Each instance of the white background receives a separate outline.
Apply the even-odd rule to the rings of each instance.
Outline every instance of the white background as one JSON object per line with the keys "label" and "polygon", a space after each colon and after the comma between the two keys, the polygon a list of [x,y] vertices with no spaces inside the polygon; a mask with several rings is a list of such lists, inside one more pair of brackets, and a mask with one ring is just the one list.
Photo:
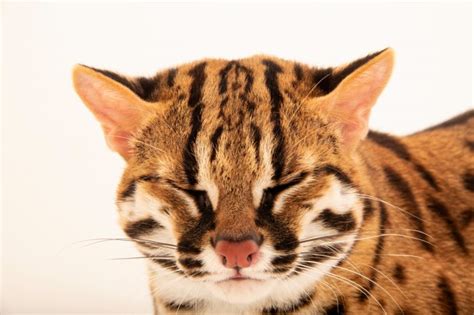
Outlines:
{"label": "white background", "polygon": [[151,311],[143,261],[113,261],[108,258],[138,255],[130,244],[114,242],[86,247],[76,242],[98,237],[123,237],[117,226],[114,202],[115,188],[124,165],[120,158],[107,150],[99,126],[74,93],[71,85],[70,71],[75,62],[120,71],[126,74],[149,75],[162,68],[203,57],[242,57],[258,53],[265,53],[322,66],[335,65],[390,46],[397,51],[397,63],[392,80],[376,106],[371,121],[372,128],[404,135],[443,120],[472,107],[471,89],[472,13],[470,4],[390,4],[386,3],[350,4],[325,2],[321,4],[130,4],[4,4],[2,16],[3,28],[3,58],[2,62],[3,114],[3,197],[2,314],[30,312],[43,313],[146,313]]}

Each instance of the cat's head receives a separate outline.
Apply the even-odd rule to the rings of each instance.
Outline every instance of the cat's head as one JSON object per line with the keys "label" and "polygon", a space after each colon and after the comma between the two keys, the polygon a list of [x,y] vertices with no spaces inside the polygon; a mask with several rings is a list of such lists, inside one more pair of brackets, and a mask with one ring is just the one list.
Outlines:
{"label": "cat's head", "polygon": [[133,239],[144,255],[149,257],[152,286],[164,302],[204,303],[217,299],[237,304],[262,303],[271,299],[276,304],[298,299],[349,253],[363,219],[363,203],[357,196],[358,177],[355,158],[358,144],[367,134],[369,113],[390,75],[393,64],[393,51],[387,49],[337,68],[315,68],[271,57],[259,56],[234,61],[220,60],[204,60],[163,71],[150,78],[130,78],[107,71],[81,66],[75,67],[73,77],[76,91],[101,124],[109,147],[123,156],[127,164],[118,192],[117,202],[121,224],[129,238]]}

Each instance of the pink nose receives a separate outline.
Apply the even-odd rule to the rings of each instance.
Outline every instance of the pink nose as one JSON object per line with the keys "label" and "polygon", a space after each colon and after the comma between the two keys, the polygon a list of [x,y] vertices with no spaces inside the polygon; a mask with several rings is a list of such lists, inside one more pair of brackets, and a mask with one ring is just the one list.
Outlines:
{"label": "pink nose", "polygon": [[216,253],[222,257],[222,262],[226,268],[233,268],[237,267],[244,268],[249,267],[257,262],[258,258],[259,246],[255,241],[251,240],[247,240],[243,241],[235,242],[225,240],[221,240],[217,242],[215,249]]}

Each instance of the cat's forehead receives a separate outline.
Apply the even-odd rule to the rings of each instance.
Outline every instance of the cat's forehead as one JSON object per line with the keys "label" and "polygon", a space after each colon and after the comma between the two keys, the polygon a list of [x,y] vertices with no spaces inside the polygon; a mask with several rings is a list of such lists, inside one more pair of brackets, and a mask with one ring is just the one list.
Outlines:
{"label": "cat's forehead", "polygon": [[[315,156],[314,151],[325,152],[334,147],[334,143],[325,144],[322,139],[330,136],[321,118],[306,114],[302,105],[306,98],[313,97],[318,93],[314,88],[315,70],[295,62],[264,56],[256,56],[244,59],[234,60],[207,59],[163,71],[153,79],[159,87],[153,92],[154,102],[168,102],[169,106],[165,115],[154,120],[139,134],[136,146],[142,162],[148,159],[157,160],[162,171],[169,171],[193,184],[199,182],[199,178],[219,178],[222,185],[232,182],[235,186],[238,181],[235,177],[230,181],[228,173],[238,174],[244,184],[255,178],[270,177],[278,178],[297,171],[310,160],[307,155]],[[314,146],[314,141],[320,141],[320,146]],[[311,155],[306,149],[312,150]]]}

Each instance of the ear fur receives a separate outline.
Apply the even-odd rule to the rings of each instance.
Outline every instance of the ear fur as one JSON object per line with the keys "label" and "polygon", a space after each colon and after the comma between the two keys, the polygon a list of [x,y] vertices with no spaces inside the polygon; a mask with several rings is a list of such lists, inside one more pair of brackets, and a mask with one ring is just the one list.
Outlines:
{"label": "ear fur", "polygon": [[351,151],[355,149],[360,141],[365,138],[368,132],[368,123],[370,112],[377,99],[382,92],[390,77],[394,63],[394,52],[390,47],[380,52],[359,60],[342,68],[336,69],[334,76],[342,72],[347,72],[347,68],[354,68],[353,63],[360,63],[360,60],[369,59],[341,79],[330,93],[322,97],[318,102],[324,106],[330,118],[336,121],[340,127],[345,147]]}
{"label": "ear fur", "polygon": [[81,65],[76,65],[73,70],[72,77],[75,90],[89,110],[93,113],[97,120],[101,123],[108,146],[114,151],[118,153],[127,160],[131,154],[130,139],[133,135],[149,116],[154,112],[156,107],[150,103],[143,100],[128,87],[97,70]]}

